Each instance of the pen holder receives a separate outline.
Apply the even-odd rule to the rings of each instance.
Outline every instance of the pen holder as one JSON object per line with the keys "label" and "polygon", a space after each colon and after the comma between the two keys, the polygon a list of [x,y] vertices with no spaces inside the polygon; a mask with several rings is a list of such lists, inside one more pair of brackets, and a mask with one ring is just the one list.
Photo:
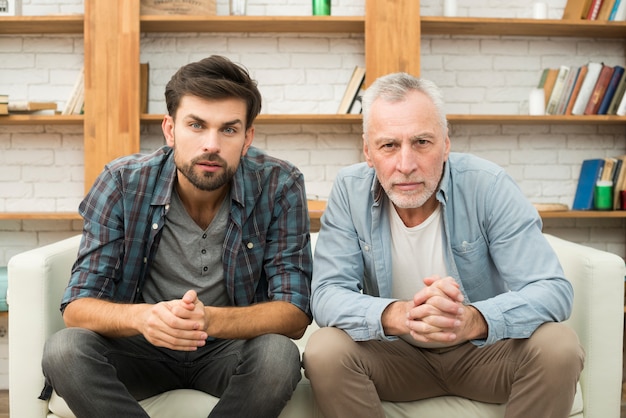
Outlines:
{"label": "pen holder", "polygon": [[611,210],[613,207],[613,185],[612,181],[598,181],[594,188],[594,206],[596,210]]}

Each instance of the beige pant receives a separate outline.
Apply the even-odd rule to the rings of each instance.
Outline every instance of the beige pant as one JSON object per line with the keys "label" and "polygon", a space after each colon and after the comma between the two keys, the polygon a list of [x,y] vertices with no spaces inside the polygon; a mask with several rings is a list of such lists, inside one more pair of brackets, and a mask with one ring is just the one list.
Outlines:
{"label": "beige pant", "polygon": [[569,416],[574,398],[576,386],[584,361],[584,352],[575,333],[565,325],[557,323],[547,323],[538,328],[530,338],[504,340],[483,348],[467,343],[446,349],[429,350],[417,348],[402,340],[354,342],[344,331],[330,327],[320,329],[311,336],[305,350],[304,359],[305,374],[310,380],[316,401],[326,418],[367,417],[385,417],[380,401],[411,401],[445,395],[454,395],[489,403],[507,403],[505,417],[511,418],[546,417],[556,418]]}

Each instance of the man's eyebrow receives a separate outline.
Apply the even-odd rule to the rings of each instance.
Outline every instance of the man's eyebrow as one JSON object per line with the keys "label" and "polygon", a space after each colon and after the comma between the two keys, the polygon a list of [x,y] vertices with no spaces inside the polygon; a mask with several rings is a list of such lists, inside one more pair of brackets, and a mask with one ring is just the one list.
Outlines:
{"label": "man's eyebrow", "polygon": [[222,124],[224,126],[231,126],[239,124],[243,125],[244,124],[242,120],[240,119],[235,119],[231,121],[227,121]]}

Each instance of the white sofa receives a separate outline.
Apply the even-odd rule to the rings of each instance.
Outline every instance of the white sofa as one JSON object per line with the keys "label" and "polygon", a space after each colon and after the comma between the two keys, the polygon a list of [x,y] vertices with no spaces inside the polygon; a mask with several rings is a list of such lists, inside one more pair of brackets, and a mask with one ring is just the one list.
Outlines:
{"label": "white sofa", "polygon": [[[619,417],[621,398],[624,276],[625,272],[624,261],[616,255],[583,246],[546,235],[559,257],[567,276],[574,283],[575,293],[574,313],[568,323],[576,330],[586,351],[586,360],[571,417],[600,418]],[[59,310],[59,300],[68,280],[70,269],[76,255],[80,237],[76,236],[56,243],[16,255],[8,263],[9,282],[8,296],[9,308],[9,376],[10,416],[16,418],[73,417],[63,400],[55,394],[49,403],[38,399],[44,381],[40,365],[43,345],[49,335],[64,326]],[[504,406],[484,404],[455,397],[442,397],[423,401],[404,403],[383,403],[388,417],[487,418],[503,417]],[[168,392],[141,402],[152,417],[181,418],[182,411],[187,411],[186,417],[206,417],[218,399],[190,389]],[[312,395],[309,382],[304,376],[280,418],[322,417]],[[304,338],[296,342],[303,350],[308,335],[317,327],[311,326]]]}

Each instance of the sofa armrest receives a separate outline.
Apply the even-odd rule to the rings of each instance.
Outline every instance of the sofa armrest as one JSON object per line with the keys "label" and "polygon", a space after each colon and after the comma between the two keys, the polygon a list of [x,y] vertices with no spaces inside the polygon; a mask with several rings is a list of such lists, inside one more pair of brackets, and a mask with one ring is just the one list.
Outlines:
{"label": "sofa armrest", "polygon": [[546,234],[546,237],[558,256],[566,276],[574,286],[574,307],[571,317],[566,323],[574,328],[586,353],[584,369],[580,380],[584,403],[584,418],[593,418],[616,417],[620,415],[622,379],[622,355],[624,308],[624,290],[625,264],[622,258],[614,254],[577,244]]}
{"label": "sofa armrest", "polygon": [[78,235],[70,238],[16,255],[8,261],[8,303],[10,307],[9,324],[9,391],[11,416],[36,418],[47,416],[48,410],[47,402],[37,400],[44,385],[44,379],[41,368],[41,361],[43,349],[46,340],[51,334],[65,326],[59,309],[61,298],[69,280],[71,268],[76,258],[81,236]]}

